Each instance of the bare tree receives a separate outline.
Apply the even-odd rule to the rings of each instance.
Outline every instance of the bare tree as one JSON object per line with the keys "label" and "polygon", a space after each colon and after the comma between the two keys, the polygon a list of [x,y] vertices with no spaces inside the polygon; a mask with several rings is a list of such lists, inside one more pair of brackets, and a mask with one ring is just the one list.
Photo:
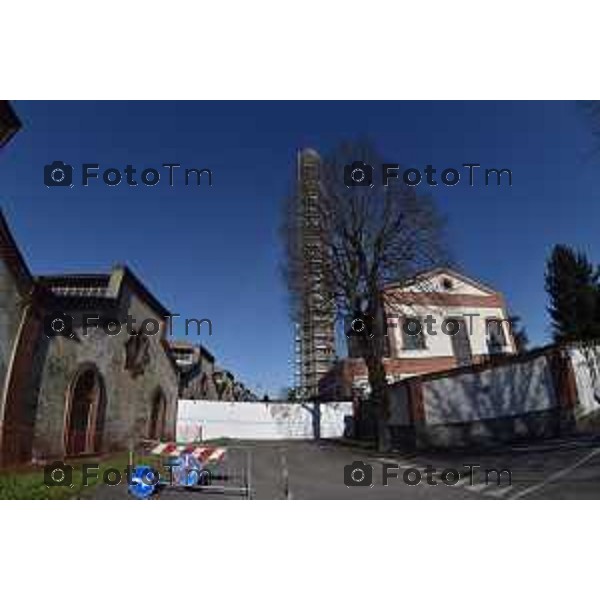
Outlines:
{"label": "bare tree", "polygon": [[529,344],[529,338],[525,326],[522,325],[521,317],[513,314],[508,316],[508,321],[511,333],[512,334],[517,354],[523,354],[527,351]]}
{"label": "bare tree", "polygon": [[[307,249],[307,241],[319,248],[320,282],[319,295],[324,314],[334,306],[337,317],[343,320],[346,330],[356,318],[368,325],[356,339],[356,346],[367,367],[372,399],[376,404],[378,446],[384,448],[388,446],[386,421],[389,415],[389,404],[384,359],[386,352],[386,296],[381,292],[387,284],[409,282],[421,271],[448,264],[443,222],[431,197],[417,194],[416,187],[407,185],[399,179],[392,179],[386,187],[382,183],[383,161],[368,143],[343,145],[329,156],[322,159],[320,173],[321,188],[315,217],[306,223],[298,219],[299,203],[303,200],[295,195],[287,204],[284,232],[286,251],[285,275],[294,315],[300,310],[307,294],[314,293],[314,277],[306,271],[312,249]],[[371,167],[373,174],[367,167],[361,175],[357,160]]]}

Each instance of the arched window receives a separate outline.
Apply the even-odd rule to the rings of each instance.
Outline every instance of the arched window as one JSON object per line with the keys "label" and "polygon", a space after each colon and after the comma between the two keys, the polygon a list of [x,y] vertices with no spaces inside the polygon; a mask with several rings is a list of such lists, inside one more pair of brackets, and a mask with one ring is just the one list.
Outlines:
{"label": "arched window", "polygon": [[101,452],[106,409],[106,396],[103,378],[95,366],[90,365],[81,367],[74,376],[67,392],[67,398],[65,428],[65,450],[67,455],[91,454]]}

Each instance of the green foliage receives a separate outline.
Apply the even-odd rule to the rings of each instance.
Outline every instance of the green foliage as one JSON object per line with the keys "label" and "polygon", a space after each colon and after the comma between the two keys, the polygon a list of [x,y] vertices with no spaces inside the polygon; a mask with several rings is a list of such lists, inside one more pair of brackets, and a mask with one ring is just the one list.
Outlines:
{"label": "green foliage", "polygon": [[547,263],[545,278],[545,288],[551,300],[548,309],[552,322],[553,338],[558,342],[595,339],[600,338],[600,271],[587,258],[584,254],[564,245],[556,245]]}
{"label": "green foliage", "polygon": [[[66,462],[74,467],[73,474],[72,486],[59,486],[47,487],[44,482],[44,471],[43,466],[31,466],[17,470],[0,472],[0,500],[7,499],[70,499],[89,496],[93,491],[94,486],[102,483],[101,478],[103,471],[113,467],[123,472],[128,463],[128,455],[120,454],[113,457],[80,459]],[[82,487],[82,472],[80,467],[81,463],[92,463],[97,461],[100,465],[99,475],[97,479],[92,478],[86,487]]]}

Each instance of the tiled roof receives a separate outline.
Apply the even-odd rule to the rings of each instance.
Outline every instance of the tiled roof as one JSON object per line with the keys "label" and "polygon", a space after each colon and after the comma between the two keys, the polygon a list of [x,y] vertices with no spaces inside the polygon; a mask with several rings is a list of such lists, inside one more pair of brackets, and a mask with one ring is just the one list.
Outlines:
{"label": "tiled roof", "polygon": [[8,143],[8,142],[12,137],[21,127],[21,123],[8,101],[0,100],[0,148]]}

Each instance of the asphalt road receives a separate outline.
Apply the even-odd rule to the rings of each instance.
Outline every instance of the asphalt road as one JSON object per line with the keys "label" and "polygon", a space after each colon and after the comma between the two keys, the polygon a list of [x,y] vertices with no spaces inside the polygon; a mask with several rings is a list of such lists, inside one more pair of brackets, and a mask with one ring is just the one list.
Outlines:
{"label": "asphalt road", "polygon": [[[338,442],[247,442],[228,446],[227,454],[216,472],[209,491],[190,492],[184,490],[165,488],[155,499],[231,499],[244,497],[244,491],[249,485],[253,499],[493,499],[498,500],[540,498],[600,499],[600,437],[579,437],[544,441],[486,451],[410,453],[384,455],[362,448]],[[128,498],[125,484],[115,487],[98,485],[93,496],[99,499]],[[365,485],[346,486],[344,478],[352,473],[356,481]],[[351,469],[346,468],[358,460],[367,466],[356,465]]]}

